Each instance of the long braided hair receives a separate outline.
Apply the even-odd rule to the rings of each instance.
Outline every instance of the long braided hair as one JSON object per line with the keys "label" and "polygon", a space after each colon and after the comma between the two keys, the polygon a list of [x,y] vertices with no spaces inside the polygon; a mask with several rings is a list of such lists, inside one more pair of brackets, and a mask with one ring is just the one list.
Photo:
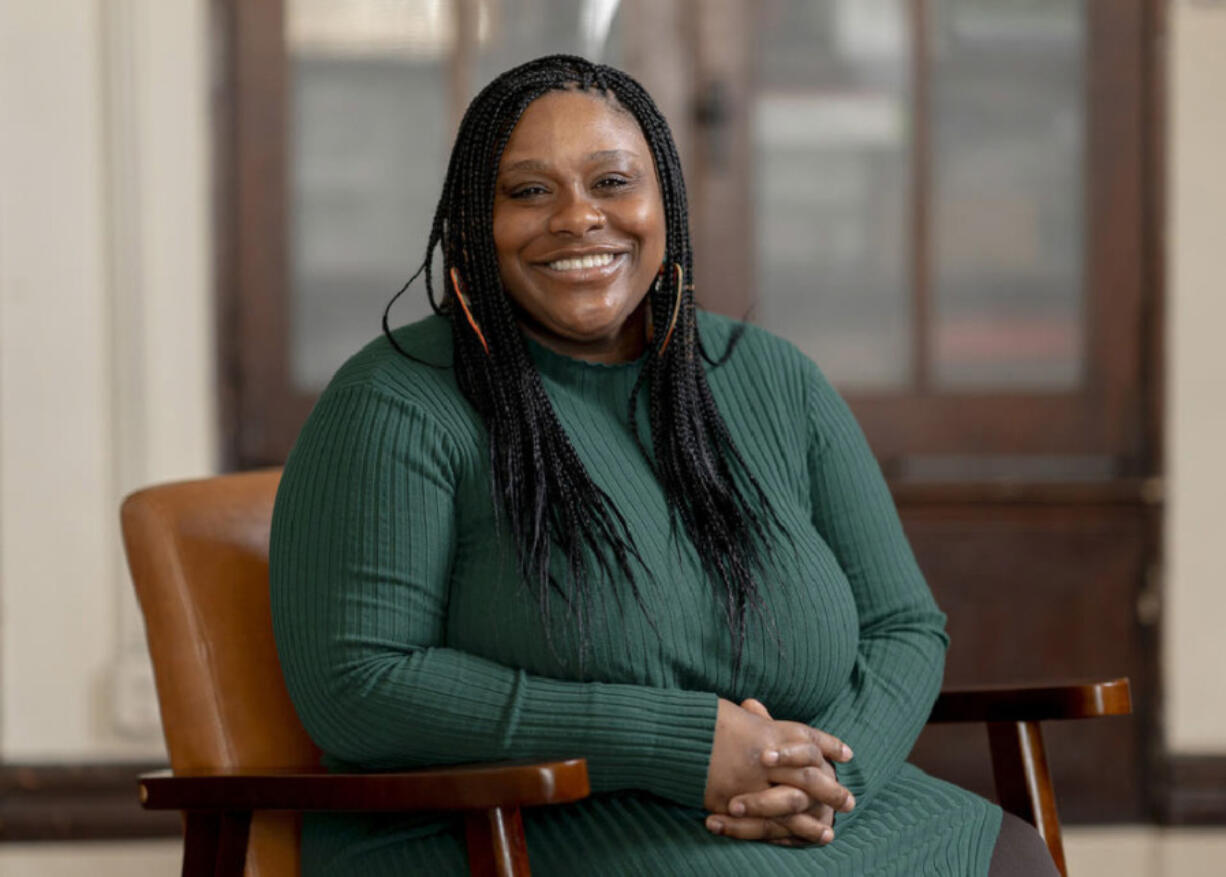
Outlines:
{"label": "long braided hair", "polygon": [[[680,284],[684,285],[674,331],[665,349],[665,332],[655,332],[628,402],[630,428],[647,459],[653,458],[637,437],[636,399],[646,386],[655,472],[669,503],[674,539],[679,521],[719,591],[733,641],[734,669],[739,668],[750,608],[761,614],[765,606],[758,577],[769,555],[766,527],[781,527],[772,507],[735,445],[708,386],[703,361],[716,366],[728,358],[741,334],[738,330],[717,362],[703,348],[696,323],[693,290],[674,275],[676,265],[685,279],[693,276],[686,195],[677,149],[666,121],[640,83],[621,71],[574,56],[553,55],[515,67],[493,80],[471,102],[460,124],[422,265],[384,310],[383,332],[401,354],[416,359],[399,345],[387,325],[391,304],[423,272],[431,307],[451,321],[457,385],[485,422],[496,519],[509,525],[520,574],[538,604],[548,637],[551,591],[559,595],[573,617],[582,657],[589,645],[588,612],[597,582],[621,574],[641,608],[639,570],[650,576],[623,517],[608,495],[591,479],[559,421],[529,353],[501,279],[494,243],[492,213],[499,162],[514,127],[529,104],[549,91],[578,88],[635,117],[654,157],[666,222],[666,269],[646,296],[654,326],[670,325]],[[461,279],[465,302],[445,283],[442,301],[437,296],[431,264],[435,247],[441,247],[444,279],[454,270]],[[565,556],[564,580],[550,574],[554,546]]]}

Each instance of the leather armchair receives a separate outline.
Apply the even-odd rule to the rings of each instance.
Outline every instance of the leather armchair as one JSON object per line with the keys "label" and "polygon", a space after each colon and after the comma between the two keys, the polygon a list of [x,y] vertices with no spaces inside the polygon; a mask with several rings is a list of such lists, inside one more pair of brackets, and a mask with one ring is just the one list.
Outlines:
{"label": "leather armchair", "polygon": [[[455,811],[464,813],[472,875],[529,875],[520,807],[570,803],[589,794],[586,765],[582,758],[562,758],[555,762],[475,765],[396,773],[330,775],[320,765],[320,753],[300,724],[283,682],[272,633],[268,588],[268,538],[279,469],[151,487],[126,498],[121,515],[127,556],[145,620],[171,770],[139,777],[139,793],[144,807],[183,810],[185,818],[184,874],[286,876],[298,874],[298,813],[308,810]],[[930,722],[987,722],[998,796],[1002,806],[1039,827],[1062,873],[1065,869],[1057,814],[1038,721],[1124,714],[1131,710],[1127,679],[1091,683],[1020,688],[991,688],[942,692]]]}

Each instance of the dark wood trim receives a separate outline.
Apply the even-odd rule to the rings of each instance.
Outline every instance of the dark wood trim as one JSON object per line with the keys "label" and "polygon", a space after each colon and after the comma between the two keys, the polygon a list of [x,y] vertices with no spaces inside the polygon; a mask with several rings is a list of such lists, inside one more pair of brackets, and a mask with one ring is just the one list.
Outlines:
{"label": "dark wood trim", "polygon": [[1226,825],[1226,754],[1197,756],[1171,756],[1168,761],[1166,786],[1163,792],[1164,807],[1160,816],[1163,823],[1170,825]]}
{"label": "dark wood trim", "polygon": [[[1168,62],[1168,0],[1146,0],[1143,11],[1142,40],[1143,125],[1147,135],[1142,142],[1143,156],[1142,230],[1144,247],[1140,393],[1142,407],[1140,465],[1161,478],[1167,474],[1165,434],[1166,318],[1166,264],[1167,122],[1166,97]],[[1164,696],[1161,668],[1163,625],[1158,623],[1166,602],[1163,571],[1166,563],[1163,550],[1167,520],[1164,506],[1152,508],[1148,530],[1150,566],[1138,610],[1143,622],[1140,642],[1151,658],[1149,687],[1153,700],[1142,715],[1150,754],[1143,778],[1155,810],[1171,810],[1173,796],[1164,792],[1162,782],[1163,762],[1170,762],[1161,714]],[[1219,793],[1218,824],[1226,824],[1226,771],[1220,773]],[[1143,621],[1148,612],[1152,616],[1149,624]]]}
{"label": "dark wood trim", "polygon": [[282,0],[231,1],[235,16],[234,89],[238,159],[236,169],[237,290],[243,311],[236,333],[243,381],[239,412],[239,442],[241,462],[246,466],[283,462],[285,453],[314,400],[294,390],[289,372],[289,237],[291,156],[288,149],[291,102],[287,48],[284,35],[284,5]]}
{"label": "dark wood trim", "polygon": [[[1105,421],[1104,400],[1090,393],[1046,394],[917,394],[902,396],[849,392],[844,394],[876,453],[886,464],[909,455],[966,453],[1017,454],[1123,454],[1122,446],[1112,445],[1114,427]],[[1120,475],[1145,474],[1128,470],[1131,465],[1120,465]],[[1125,342],[1135,350],[1135,343],[1131,340]]]}
{"label": "dark wood trim", "polygon": [[160,766],[147,763],[78,763],[63,765],[39,764],[18,764],[0,765],[0,842],[92,840],[173,837],[181,835],[181,821],[177,813],[145,811],[139,805],[137,776]]}
{"label": "dark wood trim", "polygon": [[1074,506],[1125,505],[1162,506],[1164,484],[1160,478],[1131,478],[1099,482],[1041,482],[1014,480],[949,482],[910,482],[903,480],[890,480],[889,486],[896,504],[900,509],[936,505],[1029,505]]}
{"label": "dark wood trim", "polygon": [[1146,0],[1142,62],[1145,67],[1144,82],[1147,87],[1144,128],[1148,133],[1144,143],[1144,202],[1142,210],[1144,226],[1145,260],[1142,354],[1143,363],[1142,386],[1145,407],[1143,456],[1155,472],[1166,472],[1165,460],[1166,288],[1166,268],[1167,116],[1166,101],[1168,54],[1167,0]]}
{"label": "dark wood trim", "polygon": [[912,392],[925,392],[929,390],[931,365],[932,278],[931,265],[932,158],[931,135],[932,128],[931,11],[928,0],[911,0],[909,5],[911,40],[911,129],[912,133],[910,163],[910,272],[912,312],[911,333]]}
{"label": "dark wood trim", "polygon": [[1143,441],[1141,394],[1143,334],[1141,317],[1146,269],[1144,198],[1148,133],[1144,127],[1150,91],[1147,81],[1145,18],[1146,1],[1091,0],[1086,6],[1087,46],[1085,76],[1085,105],[1088,111],[1084,160],[1086,235],[1084,242],[1088,341],[1085,382],[1094,403],[1086,408],[1096,418],[1102,449],[1147,468],[1141,456]]}

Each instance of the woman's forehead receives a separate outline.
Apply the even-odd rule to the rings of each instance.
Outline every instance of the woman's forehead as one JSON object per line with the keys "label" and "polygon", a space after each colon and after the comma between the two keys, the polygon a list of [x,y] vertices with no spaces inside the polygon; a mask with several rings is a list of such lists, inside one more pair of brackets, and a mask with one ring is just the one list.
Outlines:
{"label": "woman's forehead", "polygon": [[568,90],[549,92],[531,103],[524,111],[512,132],[500,161],[500,173],[514,168],[537,169],[562,162],[611,160],[622,157],[650,159],[650,149],[636,119],[621,106],[602,96],[588,92]]}

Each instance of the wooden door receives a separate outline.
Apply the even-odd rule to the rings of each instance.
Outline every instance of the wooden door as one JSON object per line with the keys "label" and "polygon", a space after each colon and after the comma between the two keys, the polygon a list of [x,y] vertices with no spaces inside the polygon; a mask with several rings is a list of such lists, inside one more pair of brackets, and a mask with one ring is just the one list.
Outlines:
{"label": "wooden door", "polygon": [[[1052,730],[1052,758],[1064,813],[1072,819],[1138,819],[1149,814],[1154,760],[1160,519],[1160,162],[1158,108],[1160,17],[1152,0],[634,0],[577,4],[564,0],[473,0],[333,3],[326,0],[213,0],[222,57],[218,89],[220,290],[225,424],[233,467],[280,463],[330,371],[376,332],[382,305],[419,263],[452,132],[470,95],[501,69],[551,50],[596,54],[640,77],[671,121],[687,175],[699,301],[713,310],[756,320],[806,349],[847,396],[887,474],[921,565],[950,620],[949,684],[1128,674],[1134,678],[1138,714],[1130,719]],[[922,764],[985,792],[986,748],[978,731],[947,729],[925,735],[915,755]],[[426,312],[419,289],[392,314],[396,324]]]}
{"label": "wooden door", "polygon": [[[697,288],[712,308],[751,317],[807,351],[845,393],[887,473],[916,554],[951,621],[947,682],[952,685],[1127,674],[1133,678],[1138,712],[1132,719],[1051,729],[1054,768],[1065,814],[1075,821],[1146,818],[1156,750],[1156,638],[1161,500],[1159,429],[1159,178],[1154,91],[1161,21],[1143,0],[819,0],[694,3],[695,73],[693,155]],[[915,754],[921,764],[984,792],[985,738],[977,729],[927,731]]]}

